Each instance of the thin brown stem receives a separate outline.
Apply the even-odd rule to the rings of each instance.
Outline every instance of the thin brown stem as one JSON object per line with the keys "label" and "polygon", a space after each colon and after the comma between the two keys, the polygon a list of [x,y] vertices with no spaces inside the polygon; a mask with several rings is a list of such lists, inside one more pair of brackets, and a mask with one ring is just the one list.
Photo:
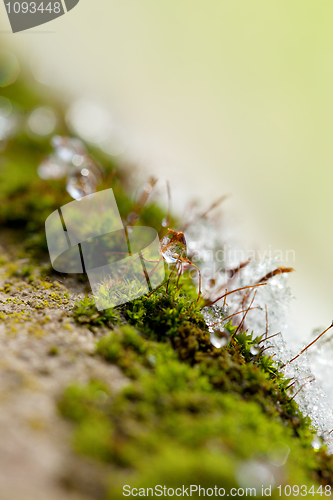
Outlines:
{"label": "thin brown stem", "polygon": [[167,215],[165,219],[165,224],[163,228],[163,225],[161,229],[159,232],[159,237],[161,237],[161,235],[166,227],[170,225],[171,213],[172,207],[171,209],[172,204],[171,199],[171,193],[170,184],[168,180],[166,182],[167,188],[168,206]]}
{"label": "thin brown stem", "polygon": [[201,214],[197,216],[195,220],[191,222],[189,222],[183,227],[183,231],[184,231],[190,226],[201,220],[201,219],[205,217],[214,209],[218,207],[221,203],[227,199],[230,195],[224,195],[221,197],[210,206],[206,211]]}
{"label": "thin brown stem", "polygon": [[199,289],[198,296],[196,301],[196,305],[198,303],[201,295],[201,289],[202,279],[200,270],[194,263],[189,260],[187,260],[187,262],[197,269],[199,276]]}
{"label": "thin brown stem", "polygon": [[314,344],[328,331],[333,327],[333,321],[332,324],[324,331],[319,335],[317,336],[315,340],[314,340],[301,351],[298,355],[293,358],[287,363],[284,364],[281,368],[281,369],[285,367],[286,365],[291,363],[301,356],[306,350],[307,350]]}
{"label": "thin brown stem", "polygon": [[106,183],[107,187],[110,188],[112,184],[114,177],[116,173],[116,171],[114,170],[112,170],[107,178]]}
{"label": "thin brown stem", "polygon": [[[226,296],[225,294],[223,305],[223,307],[226,307]],[[225,289],[225,293],[227,293],[227,289]]]}
{"label": "thin brown stem", "polygon": [[176,287],[178,290],[180,278],[182,273],[182,266],[181,262],[179,262],[180,266],[179,264],[179,269],[177,271],[177,282]]}
{"label": "thin brown stem", "polygon": [[266,347],[265,347],[261,349],[261,353],[268,349],[275,347],[273,346],[268,346]]}
{"label": "thin brown stem", "polygon": [[235,268],[231,269],[226,269],[226,272],[230,274],[229,279],[233,278],[236,274],[237,274],[245,267],[250,263],[251,259],[246,260],[248,261],[242,262]]}
{"label": "thin brown stem", "polygon": [[137,256],[133,256],[135,257],[129,261],[125,267],[123,272],[121,276],[118,280],[118,281],[122,281],[124,277],[126,272],[132,263],[133,263],[141,256],[139,255],[135,255]]}
{"label": "thin brown stem", "polygon": [[143,193],[141,195],[135,206],[134,206],[132,211],[136,216],[135,220],[134,221],[131,225],[132,226],[136,225],[142,210],[149,198],[151,193],[153,190],[158,180],[157,178],[152,177],[148,180],[147,184],[149,184],[151,188],[151,189],[147,190],[145,189]]}
{"label": "thin brown stem", "polygon": [[229,295],[246,289],[250,289],[258,287],[267,285],[267,283],[259,283],[257,284],[240,288],[227,292],[212,302],[207,304],[200,309],[203,309],[204,307],[208,307],[213,305],[223,298]]}
{"label": "thin brown stem", "polygon": [[269,327],[268,320],[268,313],[267,304],[265,304],[266,321],[266,333],[265,331],[266,341],[267,339],[268,331]]}
{"label": "thin brown stem", "polygon": [[279,332],[275,334],[268,337],[266,337],[258,342],[258,344],[259,344],[277,336],[281,334],[281,332]]}
{"label": "thin brown stem", "polygon": [[172,276],[177,265],[178,261],[176,261],[175,264],[172,269],[168,278],[167,282],[166,293],[168,293],[169,284]]}
{"label": "thin brown stem", "polygon": [[282,266],[267,274],[258,281],[258,283],[265,281],[267,281],[271,278],[275,276],[284,273],[288,273],[293,272],[296,270],[293,268],[288,268]]}
{"label": "thin brown stem", "polygon": [[160,263],[163,259],[161,256],[160,258],[157,262],[156,260],[157,263],[156,264],[150,273],[151,277],[154,274]]}
{"label": "thin brown stem", "polygon": [[295,385],[296,381],[295,379],[294,382],[293,382],[287,386],[285,390],[287,391],[288,389]]}
{"label": "thin brown stem", "polygon": [[292,397],[293,398],[290,398],[288,402],[291,402],[300,392],[307,384],[312,383],[315,379],[314,377],[313,379],[304,383],[300,388]]}
{"label": "thin brown stem", "polygon": [[[248,309],[244,309],[244,310],[239,311],[235,313],[224,318],[223,317],[223,322],[224,322],[237,315],[243,313],[247,311]],[[260,306],[257,306],[255,307],[249,309],[250,310],[260,309]],[[220,322],[217,322],[213,324],[210,326],[214,326]]]}
{"label": "thin brown stem", "polygon": [[241,328],[250,309],[255,299],[255,295],[256,297],[257,290],[256,290],[253,297],[249,307],[246,311],[244,315],[240,324],[236,330],[233,335],[234,338],[238,332]]}
{"label": "thin brown stem", "polygon": [[147,295],[148,298],[160,288],[164,285],[165,285],[167,281],[162,282],[158,287],[157,287],[153,290]]}

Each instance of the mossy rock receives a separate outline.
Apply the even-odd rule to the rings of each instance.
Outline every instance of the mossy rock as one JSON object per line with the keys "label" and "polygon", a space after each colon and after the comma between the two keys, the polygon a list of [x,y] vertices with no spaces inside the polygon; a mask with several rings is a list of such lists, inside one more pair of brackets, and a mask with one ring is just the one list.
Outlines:
{"label": "mossy rock", "polygon": [[[3,415],[15,415],[1,428],[4,439],[14,425],[22,431],[28,420],[34,431],[21,438],[30,445],[25,466],[35,460],[34,443],[47,443],[48,456],[56,452],[61,467],[50,466],[37,475],[38,465],[30,465],[28,487],[36,485],[55,489],[54,499],[123,498],[123,485],[129,485],[140,494],[157,485],[175,488],[197,485],[207,489],[217,487],[229,490],[256,484],[257,496],[261,496],[261,484],[275,484],[272,498],[279,498],[277,485],[314,487],[315,496],[321,496],[319,488],[333,484],[333,460],[323,444],[316,450],[311,446],[315,433],[308,418],[301,414],[289,385],[274,360],[262,353],[252,355],[251,347],[261,342],[259,332],[238,332],[231,321],[227,324],[230,340],[225,347],[218,349],[213,346],[197,298],[197,292],[189,276],[185,274],[178,283],[171,282],[150,294],[113,309],[98,312],[83,276],[71,280],[52,272],[47,253],[44,224],[48,215],[70,200],[63,181],[48,182],[37,179],[36,166],[50,151],[49,141],[30,138],[23,132],[9,141],[2,157],[3,164],[0,174],[0,246],[0,339],[3,355],[0,361],[0,375],[4,381]],[[37,105],[53,105],[61,117],[57,133],[68,134],[61,103],[28,87],[22,79],[2,91],[3,95],[16,102],[24,115]],[[90,150],[109,172],[115,172],[112,185],[120,212],[125,219],[132,211],[134,205],[128,171],[96,150]],[[148,204],[140,213],[139,223],[160,230],[165,211],[155,203]],[[24,417],[36,394],[46,403],[37,415]],[[14,484],[13,500],[26,498]],[[13,455],[21,450],[14,444]]]}

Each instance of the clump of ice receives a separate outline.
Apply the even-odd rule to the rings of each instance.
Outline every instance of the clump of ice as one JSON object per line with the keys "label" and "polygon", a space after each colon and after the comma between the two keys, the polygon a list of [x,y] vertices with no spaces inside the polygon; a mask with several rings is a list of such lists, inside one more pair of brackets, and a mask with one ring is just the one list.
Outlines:
{"label": "clump of ice", "polygon": [[[333,453],[333,441],[330,432],[333,428],[333,385],[330,381],[333,370],[333,341],[329,342],[330,338],[329,333],[293,362],[289,363],[304,347],[289,340],[297,337],[292,332],[288,323],[289,304],[293,297],[288,284],[288,274],[281,273],[267,280],[267,284],[248,291],[246,301],[244,298],[246,291],[236,292],[219,301],[214,305],[202,310],[211,335],[217,329],[222,330],[226,316],[247,308],[255,295],[251,310],[247,313],[243,327],[256,336],[264,334],[268,337],[280,333],[261,344],[282,368],[286,377],[291,379],[290,397],[295,399],[301,412],[311,418],[313,428],[317,431],[318,437],[314,439],[313,445],[314,449],[320,448],[323,440],[327,445],[329,453]],[[259,262],[253,260],[236,272],[230,272],[230,269],[236,268],[241,262],[232,260],[232,252],[225,253],[225,244],[218,236],[219,232],[214,224],[203,220],[189,227],[186,233],[190,257],[200,269],[203,277],[203,291],[212,301],[223,295],[226,289],[230,291],[258,283],[264,276],[278,268],[281,264],[277,259],[267,258]],[[240,323],[243,318],[243,313],[233,317],[234,324]]]}
{"label": "clump of ice", "polygon": [[209,330],[211,333],[215,330],[223,327],[226,322],[225,318],[229,316],[229,308],[226,306],[221,306],[214,305],[203,308],[203,315]]}

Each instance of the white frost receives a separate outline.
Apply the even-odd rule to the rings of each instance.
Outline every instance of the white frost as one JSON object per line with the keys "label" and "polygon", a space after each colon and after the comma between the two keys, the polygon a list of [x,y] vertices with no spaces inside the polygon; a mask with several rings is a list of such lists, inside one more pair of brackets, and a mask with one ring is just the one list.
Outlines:
{"label": "white frost", "polygon": [[[290,393],[296,400],[302,413],[310,417],[314,428],[319,436],[326,442],[329,452],[333,453],[333,432],[331,437],[330,432],[333,428],[333,385],[331,381],[333,370],[333,343],[328,341],[332,336],[329,332],[296,360],[288,363],[305,347],[294,341],[297,337],[288,323],[289,304],[293,297],[289,288],[287,274],[279,274],[268,280],[268,284],[252,290],[244,307],[240,307],[244,293],[237,292],[227,296],[226,301],[222,299],[213,306],[204,308],[203,313],[211,334],[218,328],[223,328],[223,318],[249,306],[256,289],[256,294],[252,306],[258,308],[248,312],[245,321],[246,329],[258,336],[266,332],[266,306],[267,308],[268,328],[267,337],[280,332],[280,334],[264,342],[267,354],[274,355],[275,361],[282,365],[286,365],[283,369],[285,376],[294,382],[293,389]],[[214,224],[204,220],[190,226],[186,232],[189,251],[189,258],[194,260],[202,272],[203,280],[203,290],[214,300],[224,294],[227,285],[228,291],[254,284],[282,264],[277,260],[270,258],[260,262],[252,261],[231,278],[227,270],[236,267],[241,263],[234,259],[230,245],[228,253],[221,251],[226,245],[218,236],[219,232]],[[318,436],[312,444],[316,450],[322,443]],[[234,325],[242,320],[243,314],[233,317]]]}

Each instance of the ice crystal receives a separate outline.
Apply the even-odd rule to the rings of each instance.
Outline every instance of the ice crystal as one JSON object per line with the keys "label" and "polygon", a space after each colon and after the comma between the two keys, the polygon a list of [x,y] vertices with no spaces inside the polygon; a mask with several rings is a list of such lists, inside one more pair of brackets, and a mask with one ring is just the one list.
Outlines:
{"label": "ice crystal", "polygon": [[[333,428],[333,414],[332,410],[333,388],[330,375],[333,370],[333,345],[324,337],[307,351],[294,361],[289,363],[300,351],[302,347],[295,343],[296,336],[288,323],[289,304],[293,298],[288,283],[288,275],[280,273],[267,280],[267,284],[251,290],[236,292],[227,296],[227,310],[224,298],[202,311],[214,345],[216,329],[223,331],[226,317],[249,307],[253,298],[252,309],[247,312],[243,328],[263,336],[262,348],[275,359],[282,369],[286,377],[293,380],[289,395],[298,403],[300,411],[311,418],[313,426],[319,437],[314,439],[313,448],[319,449],[324,439],[330,452],[333,453],[333,441],[330,433]],[[218,231],[214,224],[202,220],[185,231],[188,241],[189,256],[201,269],[206,297],[213,301],[222,295],[225,289],[229,291],[256,284],[269,273],[278,268],[281,264],[277,259],[267,258],[259,262],[254,260],[243,264],[231,259],[232,252],[225,254],[225,242],[220,240]],[[233,318],[233,324],[240,324],[243,318],[243,313]],[[252,346],[251,353],[256,356],[260,350],[259,346]],[[238,272],[237,266],[242,267]]]}
{"label": "ice crystal", "polygon": [[220,328],[225,324],[224,318],[228,317],[229,308],[226,306],[222,307],[215,305],[203,308],[203,315],[209,330],[212,333],[215,329]]}
{"label": "ice crystal", "polygon": [[164,259],[168,264],[173,263],[184,261],[187,257],[187,247],[185,238],[182,232],[177,233],[174,231],[170,230],[169,234],[168,234],[161,239],[159,246],[159,251]]}

